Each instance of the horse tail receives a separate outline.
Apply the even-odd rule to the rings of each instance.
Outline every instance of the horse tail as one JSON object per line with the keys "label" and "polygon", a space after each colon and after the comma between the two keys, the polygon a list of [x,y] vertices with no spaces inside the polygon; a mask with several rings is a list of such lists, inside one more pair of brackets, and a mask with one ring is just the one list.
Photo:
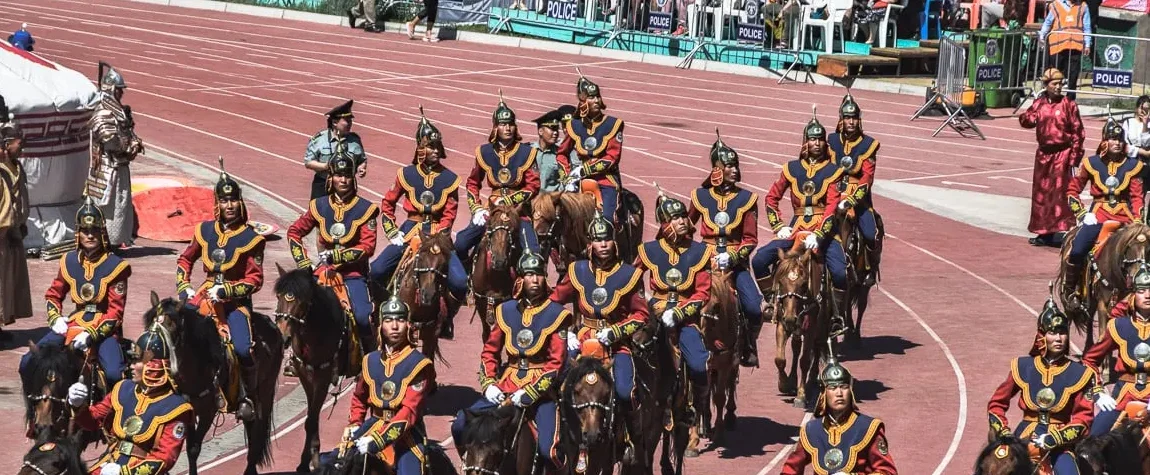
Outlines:
{"label": "horse tail", "polygon": [[275,390],[283,361],[283,338],[272,319],[264,314],[252,312],[250,321],[258,346],[252,349],[254,353],[259,346],[264,350],[267,361],[260,365],[260,372],[257,390],[255,395],[260,413],[255,420],[245,424],[245,434],[248,441],[250,455],[249,460],[255,460],[257,465],[264,466],[273,462],[273,456],[271,451],[272,433],[274,429],[273,415]]}

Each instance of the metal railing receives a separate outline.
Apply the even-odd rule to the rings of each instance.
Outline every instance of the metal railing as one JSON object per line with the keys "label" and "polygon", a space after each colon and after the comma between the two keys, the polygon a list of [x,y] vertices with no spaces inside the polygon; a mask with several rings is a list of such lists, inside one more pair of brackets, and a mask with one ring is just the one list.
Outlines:
{"label": "metal railing", "polygon": [[972,132],[985,141],[985,136],[967,113],[963,105],[969,102],[967,95],[976,95],[977,93],[967,85],[968,77],[967,50],[962,44],[951,38],[944,38],[940,41],[938,70],[933,93],[924,105],[917,110],[909,120],[913,121],[932,109],[941,109],[946,116],[944,122],[933,132],[932,137],[938,135],[944,127],[949,126],[965,138]]}

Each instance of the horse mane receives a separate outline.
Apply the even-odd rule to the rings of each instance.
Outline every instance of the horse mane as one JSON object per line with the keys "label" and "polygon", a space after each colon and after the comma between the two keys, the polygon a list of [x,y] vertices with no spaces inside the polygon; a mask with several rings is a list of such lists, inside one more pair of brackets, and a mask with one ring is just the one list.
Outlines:
{"label": "horse mane", "polygon": [[730,316],[737,315],[738,311],[738,304],[737,300],[733,298],[734,294],[729,278],[723,278],[721,273],[712,273],[710,292],[708,303],[711,314],[722,316]]}
{"label": "horse mane", "polygon": [[1139,473],[1141,469],[1140,441],[1142,437],[1142,428],[1139,421],[1127,419],[1105,434],[1085,438],[1078,443],[1075,451],[1081,459],[1086,460],[1092,457],[1098,457],[1108,473],[1122,474],[1129,473]]}
{"label": "horse mane", "polygon": [[998,437],[988,444],[980,453],[976,460],[974,470],[974,475],[989,475],[982,468],[982,463],[984,459],[995,456],[994,452],[1001,446],[1005,445],[1009,448],[1009,452],[1008,456],[1013,460],[1013,470],[1006,475],[1033,475],[1033,464],[1030,459],[1027,446],[1018,439],[1012,435]]}
{"label": "horse mane", "polygon": [[421,238],[419,253],[430,252],[436,246],[440,247],[438,255],[442,258],[443,262],[439,264],[446,264],[450,259],[450,252],[454,252],[454,245],[448,232],[438,232],[427,235],[423,235]]}
{"label": "horse mane", "polygon": [[1143,246],[1143,254],[1145,254],[1145,248],[1150,240],[1150,227],[1140,222],[1133,222],[1122,227],[1114,232],[1100,251],[1096,259],[1101,275],[1112,283],[1116,289],[1123,290],[1127,288],[1127,276],[1125,270],[1126,250],[1135,243],[1138,236],[1146,236],[1148,239],[1137,244]]}
{"label": "horse mane", "polygon": [[[24,394],[27,395],[39,391],[50,383],[49,379],[53,376],[57,379],[65,382],[65,386],[78,380],[78,368],[73,364],[70,350],[63,346],[53,345],[38,346],[29,359],[26,369],[21,375]],[[34,421],[35,413],[35,406],[34,402],[25,397],[26,408],[25,419],[30,426]]]}
{"label": "horse mane", "polygon": [[[193,360],[201,361],[203,356],[207,356],[210,365],[214,368],[228,368],[226,349],[219,335],[216,323],[211,319],[200,316],[195,309],[186,306],[185,302],[169,298],[160,301],[158,308],[151,308],[144,314],[145,328],[150,328],[160,312],[176,321],[177,329],[170,344],[172,351],[179,352],[183,349],[193,354]],[[181,361],[185,359],[185,354],[176,355]]]}
{"label": "horse mane", "polygon": [[345,324],[344,313],[342,306],[334,292],[329,288],[318,285],[313,278],[311,270],[306,268],[292,270],[285,273],[277,279],[274,285],[274,292],[278,295],[290,293],[303,302],[311,302],[312,306],[307,319],[307,324],[316,328],[342,329]]}
{"label": "horse mane", "polygon": [[574,235],[583,236],[590,221],[593,217],[597,206],[595,199],[590,195],[579,193],[560,193],[559,198],[560,207],[564,211],[562,220],[566,221],[566,227],[569,235]]}
{"label": "horse mane", "polygon": [[514,430],[516,428],[506,423],[514,416],[516,408],[512,406],[499,406],[495,408],[471,413],[466,426],[463,432],[460,447],[467,448],[478,446],[500,446],[504,444],[508,429]]}

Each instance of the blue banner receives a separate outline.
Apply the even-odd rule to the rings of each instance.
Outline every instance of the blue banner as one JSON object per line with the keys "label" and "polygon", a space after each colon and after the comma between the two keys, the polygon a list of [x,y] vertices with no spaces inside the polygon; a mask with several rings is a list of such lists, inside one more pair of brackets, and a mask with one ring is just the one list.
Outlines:
{"label": "blue banner", "polygon": [[759,44],[764,42],[765,29],[763,24],[739,23],[737,27],[737,34],[736,39],[740,42],[747,42]]}
{"label": "blue banner", "polygon": [[555,0],[551,0],[546,3],[546,16],[554,19],[570,21],[576,21],[579,17],[579,8],[578,3],[574,1]]}
{"label": "blue banner", "polygon": [[652,11],[648,13],[648,31],[653,32],[659,32],[670,31],[672,28],[672,14],[670,13]]}
{"label": "blue banner", "polygon": [[1101,69],[1095,68],[1093,71],[1093,79],[1092,84],[1096,87],[1121,88],[1132,88],[1133,76],[1132,71]]}
{"label": "blue banner", "polygon": [[993,65],[979,65],[976,70],[976,83],[987,82],[1001,82],[1003,78],[1003,66],[1000,64],[995,64]]}

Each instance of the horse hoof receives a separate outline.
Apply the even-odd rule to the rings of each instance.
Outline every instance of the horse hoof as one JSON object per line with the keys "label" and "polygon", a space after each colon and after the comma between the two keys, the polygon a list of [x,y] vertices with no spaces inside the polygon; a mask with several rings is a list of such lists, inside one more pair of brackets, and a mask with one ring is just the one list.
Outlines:
{"label": "horse hoof", "polygon": [[310,464],[307,462],[302,462],[296,467],[295,472],[303,474],[311,473]]}
{"label": "horse hoof", "polygon": [[727,414],[724,426],[725,430],[732,431],[736,429],[737,423],[737,418],[732,414]]}
{"label": "horse hoof", "polygon": [[691,448],[687,449],[686,449],[684,453],[684,457],[689,458],[695,458],[699,457],[699,453],[697,449]]}

